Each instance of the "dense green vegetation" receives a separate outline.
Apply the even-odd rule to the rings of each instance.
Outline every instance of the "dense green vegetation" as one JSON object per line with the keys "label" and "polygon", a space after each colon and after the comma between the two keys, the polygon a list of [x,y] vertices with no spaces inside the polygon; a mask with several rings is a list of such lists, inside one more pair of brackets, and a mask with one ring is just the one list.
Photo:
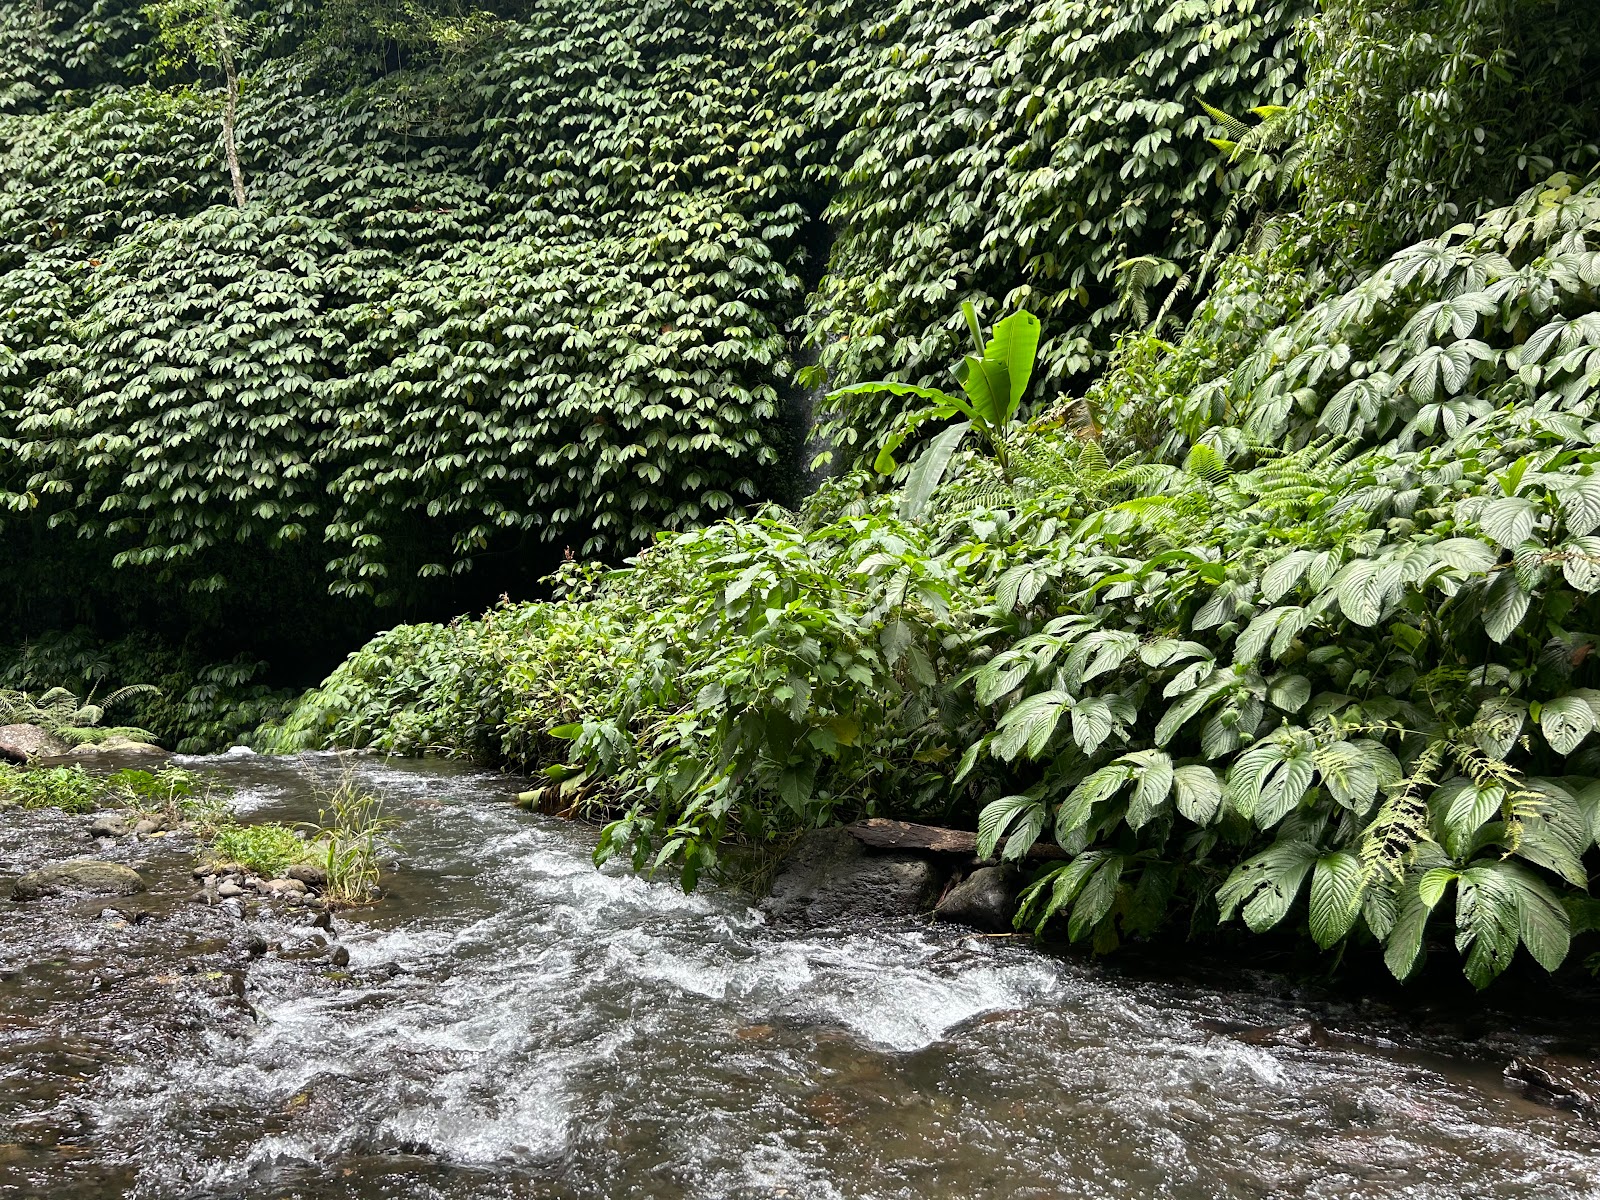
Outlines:
{"label": "dense green vegetation", "polygon": [[172,766],[153,771],[125,769],[106,775],[92,774],[80,766],[22,768],[0,763],[0,801],[24,808],[54,808],[74,814],[121,808],[138,817],[160,817],[173,828],[184,822],[204,832],[232,821],[225,797],[200,774]]}
{"label": "dense green vegetation", "polygon": [[[86,77],[82,101],[49,105],[19,91],[7,202],[0,405],[17,416],[8,487],[15,535],[47,557],[70,530],[75,568],[49,587],[188,587],[196,620],[264,608],[305,613],[319,573],[345,603],[423,604],[434,576],[523,590],[555,563],[534,547],[573,545],[539,602],[505,600],[477,619],[399,625],[374,639],[258,737],[277,750],[332,745],[462,753],[545,774],[549,804],[608,820],[598,852],[698,882],[728,846],[874,812],[967,824],[1012,859],[1049,837],[1070,855],[1032,877],[1024,924],[1102,950],[1163,931],[1287,928],[1328,951],[1371,946],[1405,979],[1446,934],[1479,987],[1526,952],[1553,970],[1598,914],[1586,891],[1600,825],[1600,698],[1587,605],[1600,583],[1600,182],[1600,5],[1565,0],[952,4],[526,6],[380,19],[355,2],[286,9],[249,27],[238,122],[244,206],[221,159],[216,87],[107,89]],[[801,501],[786,405],[825,380],[815,431],[841,473]],[[155,138],[115,179],[84,170],[83,145]],[[18,596],[50,594],[24,571]]]}
{"label": "dense green vegetation", "polygon": [[[1026,302],[1049,322],[1039,395],[1100,363],[1118,329],[1118,263],[1141,255],[1177,272],[1223,237],[1231,172],[1209,148],[1200,97],[1234,111],[1288,98],[1299,60],[1289,4],[1239,3],[1212,22],[1180,3],[1126,3],[1108,21],[1091,5],[752,4],[742,0],[606,5],[520,0],[479,7],[216,0],[45,0],[0,14],[0,209],[0,532],[11,554],[0,610],[13,642],[84,626],[97,648],[136,636],[162,644],[155,669],[110,683],[156,680],[175,711],[137,716],[175,743],[219,745],[242,727],[180,704],[218,659],[270,663],[222,708],[247,709],[250,686],[303,682],[381,622],[479,607],[501,592],[528,595],[566,547],[618,561],[662,529],[697,526],[762,500],[793,500],[803,477],[802,388],[892,372],[914,381],[938,374],[962,335],[953,300]],[[843,466],[873,445],[891,413],[858,403],[826,405],[822,427]]]}

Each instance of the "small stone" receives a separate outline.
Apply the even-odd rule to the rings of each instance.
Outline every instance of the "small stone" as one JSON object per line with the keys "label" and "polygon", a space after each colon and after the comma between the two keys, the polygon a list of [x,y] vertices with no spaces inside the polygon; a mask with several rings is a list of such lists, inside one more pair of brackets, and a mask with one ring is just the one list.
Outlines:
{"label": "small stone", "polygon": [[350,961],[350,955],[348,949],[342,945],[335,947],[327,957],[331,965],[341,968],[348,966]]}
{"label": "small stone", "polygon": [[156,833],[161,830],[161,823],[151,818],[143,818],[133,827],[133,832],[136,836],[147,837]]}
{"label": "small stone", "polygon": [[333,927],[332,917],[327,911],[321,911],[310,922],[311,927],[322,930],[331,932]]}
{"label": "small stone", "polygon": [[112,811],[97,814],[91,819],[88,829],[89,836],[95,838],[119,838],[127,835],[130,831],[126,817],[120,813]]}
{"label": "small stone", "polygon": [[229,944],[229,950],[236,955],[252,959],[262,957],[268,952],[269,946],[265,939],[258,934],[249,934],[236,939]]}
{"label": "small stone", "polygon": [[216,890],[218,896],[224,899],[231,899],[243,895],[245,889],[230,878],[219,884]]}
{"label": "small stone", "polygon": [[97,860],[84,859],[50,866],[24,874],[13,883],[12,900],[25,901],[65,892],[86,892],[94,894],[131,895],[146,889],[146,883],[137,872],[123,865]]}

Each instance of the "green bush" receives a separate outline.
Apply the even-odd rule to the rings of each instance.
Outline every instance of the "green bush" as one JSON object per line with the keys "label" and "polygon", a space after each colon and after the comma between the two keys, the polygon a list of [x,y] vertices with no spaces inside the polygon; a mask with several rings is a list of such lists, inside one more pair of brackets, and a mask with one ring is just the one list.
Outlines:
{"label": "green bush", "polygon": [[[827,214],[836,234],[827,269],[809,308],[820,368],[836,386],[886,374],[915,383],[934,383],[966,340],[956,301],[973,299],[988,320],[1021,306],[1041,316],[1046,329],[1036,387],[1044,395],[1085,377],[1129,326],[1118,298],[1120,269],[1134,258],[1153,257],[1177,273],[1193,271],[1226,225],[1229,196],[1245,173],[1222,162],[1204,138],[1219,129],[1201,101],[1235,112],[1289,100],[1301,73],[1295,23],[1310,7],[1287,0],[1248,0],[1218,8],[1166,0],[922,4],[840,6],[852,21],[839,36],[839,78],[820,99],[820,112],[839,129],[839,184]],[[821,408],[823,434],[851,462],[874,453],[897,410],[847,394]]]}
{"label": "green bush", "polygon": [[24,769],[0,762],[0,798],[25,809],[56,808],[69,813],[89,813],[103,807],[100,782],[79,766]]}

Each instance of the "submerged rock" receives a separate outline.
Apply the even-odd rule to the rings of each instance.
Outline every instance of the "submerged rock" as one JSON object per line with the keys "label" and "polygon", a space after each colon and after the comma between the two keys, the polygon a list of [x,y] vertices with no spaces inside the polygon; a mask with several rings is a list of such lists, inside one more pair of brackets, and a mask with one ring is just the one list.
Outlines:
{"label": "submerged rock", "polygon": [[1574,1111],[1592,1119],[1600,1118],[1600,1062],[1568,1055],[1547,1054],[1517,1058],[1506,1068],[1503,1077],[1507,1085],[1521,1092],[1529,1098],[1552,1107]]}
{"label": "submerged rock", "polygon": [[934,908],[935,919],[968,926],[988,932],[1009,932],[1013,929],[1012,919],[1016,909],[1019,891],[1015,872],[1001,866],[987,866],[975,870],[947,893]]}
{"label": "submerged rock", "polygon": [[0,758],[21,764],[36,758],[58,757],[68,754],[71,748],[67,743],[39,726],[31,724],[13,724],[0,727]]}
{"label": "submerged rock", "polygon": [[103,861],[85,859],[49,866],[24,874],[13,883],[12,900],[25,901],[66,892],[82,892],[96,894],[130,895],[146,890],[145,881],[137,872],[127,866]]}
{"label": "submerged rock", "polygon": [[928,860],[905,854],[871,854],[843,828],[830,828],[805,834],[785,860],[762,907],[772,916],[813,925],[835,924],[854,919],[910,916],[928,909],[937,894],[941,874]]}

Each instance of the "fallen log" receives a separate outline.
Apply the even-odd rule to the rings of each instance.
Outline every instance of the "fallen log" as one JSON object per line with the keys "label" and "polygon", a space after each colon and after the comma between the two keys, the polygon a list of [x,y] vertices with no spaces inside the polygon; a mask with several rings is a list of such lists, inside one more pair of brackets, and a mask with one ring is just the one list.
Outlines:
{"label": "fallen log", "polygon": [[[977,835],[973,832],[873,817],[846,825],[847,831],[864,845],[878,849],[975,855],[977,851]],[[1037,842],[1029,849],[1026,858],[1037,860],[1067,859],[1067,855],[1059,846]],[[1003,848],[1005,839],[998,844]]]}

